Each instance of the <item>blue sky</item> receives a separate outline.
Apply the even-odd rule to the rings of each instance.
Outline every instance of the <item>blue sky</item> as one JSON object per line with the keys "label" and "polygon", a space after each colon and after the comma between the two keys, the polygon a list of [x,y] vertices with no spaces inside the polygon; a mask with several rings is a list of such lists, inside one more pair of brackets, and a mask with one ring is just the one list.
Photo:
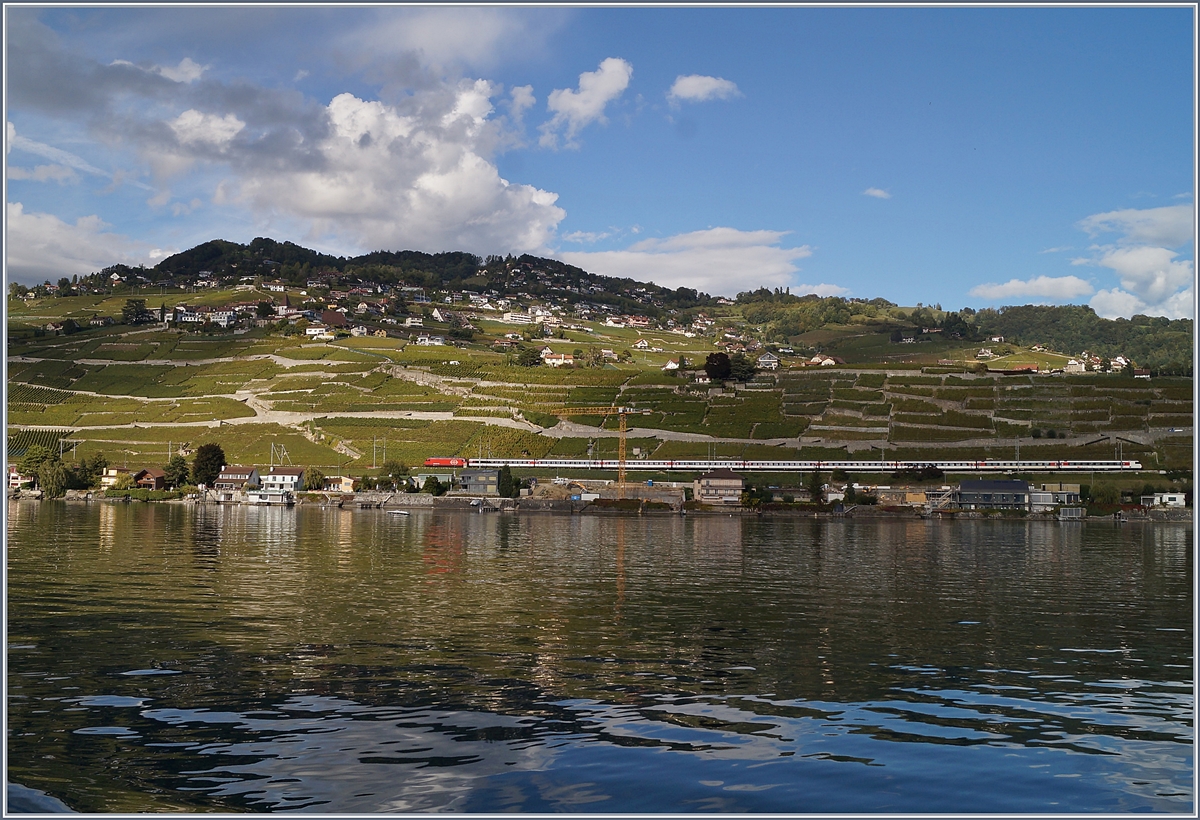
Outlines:
{"label": "blue sky", "polygon": [[263,235],[346,256],[378,249],[542,254],[595,271],[729,295],[762,286],[957,308],[1036,303],[1089,303],[1103,316],[1194,316],[1194,21],[1192,8],[893,8],[279,7],[47,8],[7,6],[7,276],[26,283],[95,271],[114,262],[146,264],[215,237],[244,242]]}

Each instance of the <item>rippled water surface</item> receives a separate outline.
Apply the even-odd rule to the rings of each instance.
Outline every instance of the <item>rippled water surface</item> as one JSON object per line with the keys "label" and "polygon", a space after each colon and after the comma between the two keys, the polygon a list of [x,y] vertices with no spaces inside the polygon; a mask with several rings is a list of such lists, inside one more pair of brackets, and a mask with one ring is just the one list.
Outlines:
{"label": "rippled water surface", "polygon": [[552,812],[1191,812],[1193,804],[1192,527],[1153,525],[576,516],[415,512],[406,518],[373,511],[11,502],[8,508],[8,778],[83,811],[225,811],[398,812],[438,810]]}

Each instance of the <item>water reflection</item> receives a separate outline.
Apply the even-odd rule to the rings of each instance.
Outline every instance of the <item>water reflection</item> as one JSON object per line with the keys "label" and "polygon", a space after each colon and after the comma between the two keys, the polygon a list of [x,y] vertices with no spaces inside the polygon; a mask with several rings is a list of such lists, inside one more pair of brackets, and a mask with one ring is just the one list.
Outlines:
{"label": "water reflection", "polygon": [[1191,527],[1019,522],[843,521],[471,514],[199,506],[10,504],[10,759],[15,778],[86,810],[302,809],[343,812],[440,810],[603,811],[1183,811],[1191,807]]}

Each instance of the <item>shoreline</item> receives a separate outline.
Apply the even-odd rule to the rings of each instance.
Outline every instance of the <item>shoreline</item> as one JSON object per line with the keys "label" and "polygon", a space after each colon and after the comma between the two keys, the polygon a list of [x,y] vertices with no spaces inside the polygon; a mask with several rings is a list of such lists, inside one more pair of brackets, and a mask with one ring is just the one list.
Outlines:
{"label": "shoreline", "polygon": [[[375,498],[369,494],[358,496],[331,496],[324,502],[301,497],[293,505],[257,504],[199,499],[174,499],[155,501],[106,497],[95,491],[69,491],[63,501],[75,503],[144,503],[249,507],[311,507],[350,510],[425,510],[441,512],[622,516],[631,517],[728,517],[789,520],[804,519],[979,520],[1021,521],[1061,521],[1056,513],[1023,513],[1015,511],[943,510],[927,512],[919,508],[885,508],[863,505],[841,511],[778,507],[764,509],[743,507],[688,509],[673,508],[627,509],[598,506],[592,502],[534,498],[506,499],[484,496],[433,496],[425,494],[404,494]],[[1194,508],[1122,509],[1119,517],[1112,513],[1087,516],[1079,521],[1134,523],[1194,523]],[[9,501],[39,501],[44,500],[30,493],[17,491],[8,495]]]}

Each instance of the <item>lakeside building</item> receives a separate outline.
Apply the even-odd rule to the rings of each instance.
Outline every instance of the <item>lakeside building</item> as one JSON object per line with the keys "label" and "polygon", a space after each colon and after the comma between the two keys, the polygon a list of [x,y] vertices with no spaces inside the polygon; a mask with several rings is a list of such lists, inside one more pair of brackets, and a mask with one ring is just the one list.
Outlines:
{"label": "lakeside building", "polygon": [[741,496],[745,486],[745,482],[742,476],[732,470],[721,468],[709,472],[695,479],[693,483],[693,498],[701,503],[707,504],[730,505],[740,504]]}
{"label": "lakeside building", "polygon": [[997,480],[988,479],[962,481],[954,495],[954,500],[959,508],[971,510],[998,509],[1025,510],[1030,509],[1030,486],[1027,482],[1019,480]]}
{"label": "lakeside building", "polygon": [[246,486],[260,486],[260,476],[256,467],[249,467],[225,465],[212,485],[215,491],[240,491]]}
{"label": "lakeside building", "polygon": [[466,469],[459,472],[456,488],[467,493],[478,495],[498,495],[498,470]]}

